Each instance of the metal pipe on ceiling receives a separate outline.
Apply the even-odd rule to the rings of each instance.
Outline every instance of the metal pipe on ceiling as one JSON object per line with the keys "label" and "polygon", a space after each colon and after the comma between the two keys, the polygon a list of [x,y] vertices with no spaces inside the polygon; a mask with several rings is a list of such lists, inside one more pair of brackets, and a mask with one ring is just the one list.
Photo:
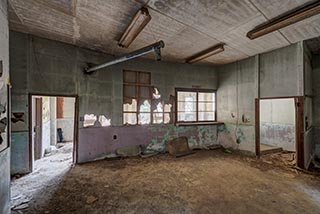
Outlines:
{"label": "metal pipe on ceiling", "polygon": [[156,61],[160,61],[161,59],[161,48],[164,48],[165,45],[163,41],[162,40],[160,41],[155,43],[140,49],[132,52],[114,60],[98,65],[94,66],[90,68],[86,68],[84,72],[87,74],[89,74],[99,69],[100,69],[116,64],[133,59],[144,55],[149,53],[154,52]]}

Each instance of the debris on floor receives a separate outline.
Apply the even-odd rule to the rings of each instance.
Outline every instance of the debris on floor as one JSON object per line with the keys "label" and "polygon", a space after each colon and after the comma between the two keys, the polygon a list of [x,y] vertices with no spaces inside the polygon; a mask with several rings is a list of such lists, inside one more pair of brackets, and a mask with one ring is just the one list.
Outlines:
{"label": "debris on floor", "polygon": [[223,152],[227,154],[232,154],[232,151],[227,149],[224,149]]}
{"label": "debris on floor", "polygon": [[87,197],[86,202],[87,204],[91,204],[95,203],[98,199],[98,198],[91,195],[92,196]]}
{"label": "debris on floor", "polygon": [[59,148],[54,155],[47,156],[35,161],[34,164],[34,170],[32,173],[21,176],[17,176],[13,177],[11,184],[11,209],[17,213],[21,213],[17,211],[28,209],[35,200],[38,200],[33,197],[36,195],[46,195],[46,197],[50,197],[51,194],[53,194],[54,190],[49,190],[51,186],[57,186],[61,182],[63,177],[70,169],[72,165],[72,159],[73,143],[65,143],[63,147]]}
{"label": "debris on floor", "polygon": [[[194,154],[181,159],[172,158],[170,154],[159,155],[144,159],[136,158],[122,158],[115,160],[105,160],[78,165],[65,173],[62,182],[44,188],[45,193],[37,192],[34,196],[35,203],[29,203],[29,207],[23,213],[28,214],[49,212],[50,213],[147,213],[277,213],[318,213],[320,208],[320,180],[313,176],[288,171],[280,167],[265,163],[255,157],[244,156],[236,151],[232,151],[232,154],[227,154],[219,150],[204,150],[198,151]],[[48,191],[54,193],[47,195]],[[284,155],[290,157],[289,153]],[[262,162],[263,167],[259,166]]]}
{"label": "debris on floor", "polygon": [[169,153],[170,154],[176,157],[179,157],[184,156],[192,153],[191,152],[191,151],[188,144],[188,138],[186,137],[179,137],[172,140],[167,143],[167,150]]}
{"label": "debris on floor", "polygon": [[14,210],[20,210],[25,209],[29,207],[28,203],[31,201],[32,197],[33,196],[28,196],[20,194],[12,198],[12,202],[13,201],[11,205],[11,209]]}

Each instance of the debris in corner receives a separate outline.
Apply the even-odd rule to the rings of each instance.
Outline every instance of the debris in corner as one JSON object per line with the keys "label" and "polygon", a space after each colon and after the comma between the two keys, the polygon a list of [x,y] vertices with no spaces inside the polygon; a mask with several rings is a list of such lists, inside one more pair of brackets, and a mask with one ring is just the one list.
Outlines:
{"label": "debris in corner", "polygon": [[191,151],[188,144],[188,138],[186,137],[178,137],[168,142],[166,148],[169,153],[170,154],[176,157],[180,157],[188,155],[195,153]]}

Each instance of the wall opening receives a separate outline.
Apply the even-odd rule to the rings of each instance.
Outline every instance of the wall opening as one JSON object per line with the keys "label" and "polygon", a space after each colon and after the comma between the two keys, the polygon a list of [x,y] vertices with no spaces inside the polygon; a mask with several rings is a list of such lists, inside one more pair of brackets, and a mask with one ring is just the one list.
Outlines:
{"label": "wall opening", "polygon": [[42,159],[51,159],[50,163],[54,163],[57,161],[65,160],[65,163],[71,165],[74,151],[75,121],[75,97],[33,96],[32,95],[31,99],[31,120],[32,128],[31,133],[32,161],[33,169],[37,169],[45,160]]}
{"label": "wall opening", "polygon": [[[297,166],[301,168],[305,168],[305,156],[304,152],[305,148],[304,141],[304,130],[305,126],[304,115],[304,96],[296,96],[294,97],[275,97],[255,99],[255,127],[256,149],[256,155],[258,156],[272,152],[273,152],[274,147],[280,147],[280,151],[284,150],[291,151],[294,155],[294,160]],[[268,148],[263,148],[266,144],[268,147],[270,143],[270,152]],[[294,128],[292,128],[292,123],[294,124]]]}
{"label": "wall opening", "polygon": [[77,97],[64,97],[29,95],[29,143],[30,157],[29,161],[32,171],[32,172],[22,177],[18,176],[13,177],[11,185],[12,201],[13,206],[21,204],[21,198],[25,198],[31,195],[36,191],[41,189],[50,184],[53,180],[57,180],[66,174],[76,160],[77,122],[76,118],[77,112],[76,104],[77,102]]}
{"label": "wall opening", "polygon": [[260,100],[260,153],[263,154],[282,151],[295,152],[296,150],[296,132],[295,103],[293,98],[285,98],[283,99],[266,99]]}

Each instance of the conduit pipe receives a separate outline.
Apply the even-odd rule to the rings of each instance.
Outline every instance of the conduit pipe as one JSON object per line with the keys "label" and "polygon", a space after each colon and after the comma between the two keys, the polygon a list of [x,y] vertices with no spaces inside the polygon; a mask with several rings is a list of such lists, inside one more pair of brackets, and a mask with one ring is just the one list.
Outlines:
{"label": "conduit pipe", "polygon": [[160,61],[161,59],[161,48],[164,48],[165,45],[163,41],[162,40],[160,41],[155,43],[140,49],[132,52],[116,59],[102,64],[101,65],[97,65],[90,68],[90,67],[87,68],[83,71],[87,74],[89,74],[99,69],[100,69],[116,64],[133,59],[144,55],[149,53],[154,52],[156,61]]}

